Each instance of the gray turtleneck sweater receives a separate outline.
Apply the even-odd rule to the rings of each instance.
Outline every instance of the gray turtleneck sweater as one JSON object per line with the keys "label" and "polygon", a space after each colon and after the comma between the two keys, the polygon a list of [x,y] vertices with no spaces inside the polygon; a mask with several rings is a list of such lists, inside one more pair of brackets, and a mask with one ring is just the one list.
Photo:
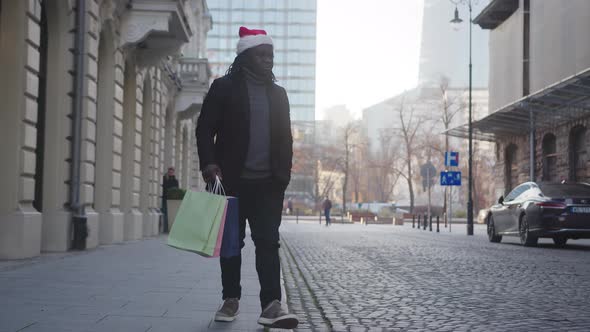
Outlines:
{"label": "gray turtleneck sweater", "polygon": [[245,75],[249,99],[250,113],[250,137],[247,155],[244,169],[241,176],[244,179],[251,180],[266,179],[271,177],[270,156],[270,111],[265,82],[259,79],[252,74],[246,71]]}

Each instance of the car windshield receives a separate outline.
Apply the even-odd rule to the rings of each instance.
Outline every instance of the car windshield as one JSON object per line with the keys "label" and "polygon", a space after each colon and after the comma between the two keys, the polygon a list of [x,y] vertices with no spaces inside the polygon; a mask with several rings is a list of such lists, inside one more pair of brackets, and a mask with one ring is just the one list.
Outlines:
{"label": "car windshield", "polygon": [[577,183],[573,184],[539,184],[541,190],[545,196],[552,197],[590,197],[590,185],[580,184]]}

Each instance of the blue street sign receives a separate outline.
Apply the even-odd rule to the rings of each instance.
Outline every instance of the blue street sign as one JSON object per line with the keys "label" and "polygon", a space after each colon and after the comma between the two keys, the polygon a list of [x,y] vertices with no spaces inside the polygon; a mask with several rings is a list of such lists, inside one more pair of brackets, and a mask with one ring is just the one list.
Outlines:
{"label": "blue street sign", "polygon": [[451,151],[452,152],[445,152],[445,166],[456,167],[458,167],[459,163],[459,152],[455,152]]}
{"label": "blue street sign", "polygon": [[461,186],[461,172],[457,171],[447,171],[449,172],[442,171],[440,174],[440,182],[441,186]]}

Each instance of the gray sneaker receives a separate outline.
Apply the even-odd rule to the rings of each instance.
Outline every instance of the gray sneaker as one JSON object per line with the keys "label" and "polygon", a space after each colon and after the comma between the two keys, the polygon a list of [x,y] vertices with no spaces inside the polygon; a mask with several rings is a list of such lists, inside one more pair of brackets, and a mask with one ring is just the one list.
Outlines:
{"label": "gray sneaker", "polygon": [[259,319],[258,318],[258,323],[266,327],[274,328],[289,329],[293,329],[297,327],[299,321],[296,315],[287,313],[282,309],[281,304],[277,299],[268,304],[262,312]]}
{"label": "gray sneaker", "polygon": [[232,322],[238,316],[239,312],[239,299],[235,298],[229,298],[224,300],[224,302],[217,312],[216,312],[214,320],[218,322]]}

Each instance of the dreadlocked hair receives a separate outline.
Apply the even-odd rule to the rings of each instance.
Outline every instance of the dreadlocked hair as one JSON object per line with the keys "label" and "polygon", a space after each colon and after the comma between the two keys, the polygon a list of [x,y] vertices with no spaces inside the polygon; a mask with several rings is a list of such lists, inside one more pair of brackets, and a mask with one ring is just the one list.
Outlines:
{"label": "dreadlocked hair", "polygon": [[[236,56],[232,64],[231,64],[225,74],[229,76],[239,75],[243,73],[243,68],[249,66],[248,49]],[[271,70],[266,78],[268,81],[277,82],[273,72]]]}

